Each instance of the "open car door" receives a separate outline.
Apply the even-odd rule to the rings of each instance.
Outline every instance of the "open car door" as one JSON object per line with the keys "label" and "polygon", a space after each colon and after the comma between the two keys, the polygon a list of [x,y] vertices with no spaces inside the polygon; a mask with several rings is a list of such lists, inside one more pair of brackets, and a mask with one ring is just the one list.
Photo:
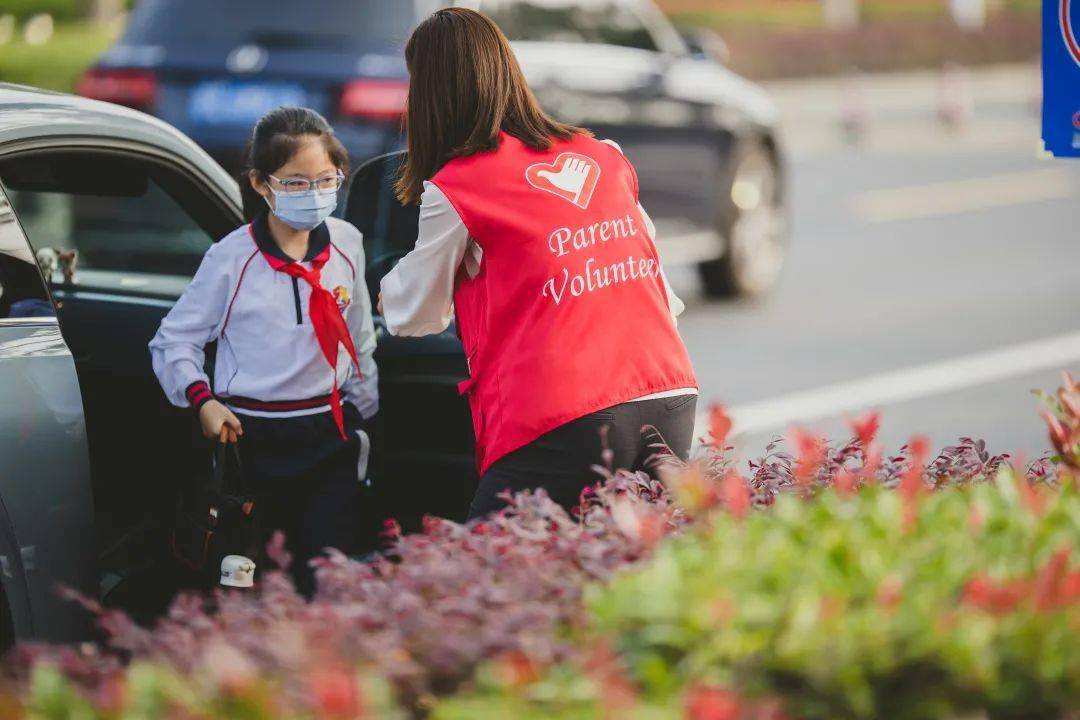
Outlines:
{"label": "open car door", "polygon": [[89,594],[94,591],[95,543],[89,461],[82,400],[72,354],[60,332],[55,309],[33,253],[4,190],[0,188],[0,651],[7,650],[16,639],[70,640],[87,636],[90,626],[86,618],[55,590],[60,584]]}
{"label": "open car door", "polygon": [[[453,325],[441,334],[420,338],[391,337],[381,317],[375,316],[378,345],[375,356],[380,375],[381,458],[375,483],[387,515],[398,520],[408,530],[417,528],[423,516],[429,514],[460,521],[465,518],[477,481],[474,460],[474,439],[468,402],[458,394],[458,384],[467,377],[465,357]],[[381,279],[416,243],[419,207],[401,205],[394,196],[393,185],[404,153],[397,152],[375,158],[358,167],[351,181],[344,217],[363,232],[366,261],[366,280],[375,308]]]}

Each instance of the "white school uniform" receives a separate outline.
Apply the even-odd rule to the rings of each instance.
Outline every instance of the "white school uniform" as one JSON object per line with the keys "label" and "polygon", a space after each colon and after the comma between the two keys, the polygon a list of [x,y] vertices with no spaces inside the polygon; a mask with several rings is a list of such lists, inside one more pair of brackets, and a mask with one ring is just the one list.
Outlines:
{"label": "white school uniform", "polygon": [[274,269],[263,253],[290,262],[271,238],[265,214],[253,223],[236,229],[209,249],[190,285],[163,321],[150,346],[153,368],[169,400],[176,406],[188,407],[192,389],[210,381],[204,369],[204,346],[213,340],[218,343],[212,389],[216,398],[242,414],[269,417],[293,417],[330,411],[329,396],[336,382],[343,400],[352,403],[366,419],[378,412],[378,377],[373,355],[376,345],[370,301],[364,277],[365,262],[361,234],[353,225],[332,217],[311,232],[309,253],[303,266],[324,252],[330,254],[321,272],[321,285],[334,294],[353,340],[361,373],[357,375],[346,350],[340,346],[335,374],[323,355],[307,312],[311,290],[306,282]]}

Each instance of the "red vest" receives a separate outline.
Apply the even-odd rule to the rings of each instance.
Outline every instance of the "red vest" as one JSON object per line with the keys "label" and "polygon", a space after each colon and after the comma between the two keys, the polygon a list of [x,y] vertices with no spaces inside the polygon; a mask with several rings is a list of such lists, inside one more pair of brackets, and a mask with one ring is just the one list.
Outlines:
{"label": "red vest", "polygon": [[450,160],[432,179],[455,208],[484,255],[477,276],[470,278],[462,265],[457,274],[454,297],[457,329],[469,361],[470,377],[460,388],[469,395],[477,444],[477,467],[482,475],[496,460],[563,424],[593,412],[649,394],[697,385],[689,358],[670,314],[656,251],[639,212],[637,178],[631,165],[616,148],[583,135],[557,142],[548,151],[536,151],[503,132],[498,150]]}

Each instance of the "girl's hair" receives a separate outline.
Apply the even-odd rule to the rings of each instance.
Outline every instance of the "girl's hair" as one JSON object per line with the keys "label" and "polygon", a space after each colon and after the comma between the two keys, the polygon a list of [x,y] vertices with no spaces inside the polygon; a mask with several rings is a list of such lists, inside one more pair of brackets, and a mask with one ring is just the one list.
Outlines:
{"label": "girl's hair", "polygon": [[299,107],[280,107],[268,113],[257,122],[246,148],[243,170],[239,178],[245,219],[250,222],[268,208],[263,198],[251,185],[249,178],[253,174],[265,182],[268,176],[287,163],[300,146],[305,136],[314,136],[321,140],[332,162],[348,177],[349,171],[349,157],[347,151],[337,138],[328,122],[318,113],[311,109]]}
{"label": "girl's hair", "polygon": [[437,11],[420,24],[412,34],[405,48],[405,59],[411,77],[404,126],[407,137],[408,155],[402,166],[395,190],[399,200],[407,205],[419,202],[423,184],[451,159],[497,148],[500,131],[504,131],[536,150],[549,149],[553,139],[566,139],[585,130],[555,121],[545,114],[527,84],[506,37],[493,21],[476,11],[455,7]]}

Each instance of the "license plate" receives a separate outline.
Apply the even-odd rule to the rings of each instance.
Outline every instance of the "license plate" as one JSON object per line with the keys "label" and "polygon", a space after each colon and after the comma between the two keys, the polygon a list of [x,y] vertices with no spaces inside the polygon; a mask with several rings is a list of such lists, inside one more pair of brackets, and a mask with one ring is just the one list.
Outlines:
{"label": "license plate", "polygon": [[283,105],[302,106],[307,105],[307,94],[301,86],[292,84],[224,81],[207,81],[194,86],[189,99],[189,115],[194,123],[224,125],[251,125],[268,112]]}

